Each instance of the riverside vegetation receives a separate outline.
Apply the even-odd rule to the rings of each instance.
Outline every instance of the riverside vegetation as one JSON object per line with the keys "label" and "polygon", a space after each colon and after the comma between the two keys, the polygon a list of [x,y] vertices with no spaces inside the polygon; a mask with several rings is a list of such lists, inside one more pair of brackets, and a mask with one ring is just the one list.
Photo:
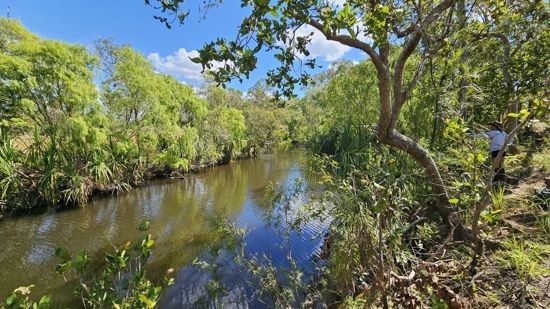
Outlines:
{"label": "riverside vegetation", "polygon": [[[252,10],[239,29],[239,38],[255,38],[235,41],[220,40],[205,45],[196,61],[209,70],[213,61],[229,61],[234,65],[211,71],[213,81],[224,83],[247,74],[255,68],[256,54],[263,49],[271,49],[282,66],[268,73],[267,82],[291,97],[296,84],[309,86],[303,98],[287,100],[284,108],[268,108],[292,115],[281,131],[256,125],[264,117],[243,116],[244,125],[228,126],[242,132],[209,149],[203,145],[209,136],[200,133],[215,129],[198,120],[226,113],[244,113],[233,103],[230,108],[212,102],[242,101],[230,91],[209,87],[206,105],[201,97],[186,102],[191,115],[182,118],[181,132],[195,131],[195,155],[164,161],[177,138],[169,141],[160,133],[152,148],[145,130],[134,123],[142,114],[122,108],[135,103],[143,93],[117,89],[122,83],[114,65],[102,85],[102,103],[84,108],[81,113],[94,120],[104,108],[123,111],[116,120],[129,122],[103,130],[109,155],[116,159],[118,142],[135,151],[137,157],[125,156],[119,165],[144,164],[154,170],[160,166],[189,167],[192,161],[207,164],[244,152],[249,145],[272,139],[284,144],[301,143],[315,153],[309,164],[319,183],[298,216],[281,216],[286,235],[304,220],[329,220],[330,228],[324,243],[323,264],[311,280],[304,279],[305,271],[296,266],[289,253],[289,268],[282,272],[260,257],[243,256],[243,233],[228,223],[219,225],[226,241],[223,252],[232,252],[235,261],[250,271],[253,284],[268,306],[283,307],[485,308],[504,307],[547,307],[550,261],[548,192],[540,189],[548,186],[550,151],[548,131],[548,95],[550,42],[549,7],[544,1],[439,1],[424,3],[413,1],[345,1],[342,7],[328,1],[242,1]],[[34,127],[14,116],[5,129],[2,162],[13,162],[4,179],[51,175],[42,169],[49,162],[55,175],[59,175],[57,157],[45,158],[21,173],[26,164],[3,158],[22,158],[22,149],[12,143],[17,134],[50,149],[61,136],[66,136],[64,152],[80,141],[72,134],[59,134],[75,121],[63,121],[63,126],[47,130],[48,117],[42,122],[40,103],[15,91],[26,85],[14,82],[1,89],[5,101],[20,104],[1,111],[2,115],[15,114],[27,105],[38,110]],[[315,59],[307,59],[309,35],[298,37],[290,30],[305,25],[315,28],[328,39],[365,52],[370,59],[357,64],[342,61],[321,74],[293,76],[296,61],[315,68]],[[492,186],[492,168],[485,141],[473,138],[470,132],[484,130],[486,124],[496,119],[504,120],[508,132],[516,136],[519,154],[507,156],[508,183]],[[163,9],[157,18],[169,25],[171,20],[185,21],[188,12],[185,1],[145,1]],[[2,180],[4,195],[16,201],[21,191],[17,181]],[[114,56],[115,64],[125,48],[102,43],[99,53]],[[272,202],[283,213],[288,212],[296,192]],[[76,111],[78,104],[57,106],[56,118]],[[26,67],[23,61],[11,60],[0,69],[15,75],[12,65]],[[29,307],[24,288],[11,297]],[[223,0],[204,1],[204,11],[223,4]],[[66,187],[49,187],[44,192],[64,194]],[[142,128],[162,133],[152,120]],[[269,131],[253,142],[246,134]],[[215,260],[196,262],[207,271]],[[12,38],[9,44],[0,42],[0,49],[16,48]],[[93,170],[84,168],[87,159],[79,158],[83,168],[93,180]],[[216,284],[214,297],[227,292]],[[67,93],[40,87],[48,94]],[[128,65],[124,72],[137,70],[137,66]],[[69,89],[86,89],[81,82]],[[34,158],[31,146],[25,157]],[[1,57],[13,59],[15,51]],[[211,98],[223,92],[220,101]],[[174,86],[188,89],[172,80]],[[126,133],[113,134],[115,128]]]}
{"label": "riverside vegetation", "polygon": [[267,148],[288,148],[291,144],[303,141],[306,133],[301,126],[303,115],[287,107],[278,106],[269,95],[264,84],[258,83],[245,98],[241,92],[209,86],[197,94],[189,87],[168,76],[156,73],[146,58],[128,46],[119,46],[109,41],[103,40],[97,42],[93,53],[80,46],[40,38],[28,31],[17,21],[0,18],[0,101],[0,215],[27,212],[39,207],[65,205],[85,205],[93,194],[125,191],[156,176],[177,176],[192,169],[229,162],[233,159],[256,154]]}

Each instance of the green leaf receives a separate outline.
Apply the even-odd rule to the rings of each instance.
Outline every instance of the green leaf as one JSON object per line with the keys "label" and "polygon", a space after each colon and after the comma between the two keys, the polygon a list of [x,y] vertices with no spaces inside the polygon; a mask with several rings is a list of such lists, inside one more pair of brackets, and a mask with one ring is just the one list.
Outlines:
{"label": "green leaf", "polygon": [[75,266],[78,272],[83,272],[85,269],[88,263],[88,257],[86,252],[85,251],[81,251],[75,258]]}
{"label": "green leaf", "polygon": [[195,63],[199,63],[198,64],[202,63],[202,61],[200,57],[194,57],[189,59],[191,60],[191,61]]}
{"label": "green leaf", "polygon": [[138,227],[138,230],[141,231],[145,231],[149,228],[150,222],[145,220],[142,220]]}
{"label": "green leaf", "polygon": [[15,303],[17,299],[17,295],[15,293],[11,293],[9,297],[7,298],[6,303],[7,306],[13,306]]}
{"label": "green leaf", "polygon": [[530,114],[530,112],[526,109],[522,109],[519,113],[520,118],[525,118],[529,116]]}
{"label": "green leaf", "polygon": [[70,261],[56,265],[56,267],[55,269],[58,274],[63,274],[69,270],[71,268],[72,264]]}
{"label": "green leaf", "polygon": [[458,204],[459,200],[460,199],[455,198],[451,198],[450,200],[449,198],[449,203],[452,204]]}
{"label": "green leaf", "polygon": [[64,262],[71,260],[71,257],[69,253],[66,249],[62,247],[57,247],[55,251],[55,255],[59,258]]}
{"label": "green leaf", "polygon": [[47,308],[51,308],[51,296],[49,295],[45,295],[47,296],[44,296],[40,299],[38,304],[38,308],[42,308],[46,309]]}
{"label": "green leaf", "polygon": [[255,0],[256,5],[261,6],[267,6],[267,5],[269,2],[269,0]]}

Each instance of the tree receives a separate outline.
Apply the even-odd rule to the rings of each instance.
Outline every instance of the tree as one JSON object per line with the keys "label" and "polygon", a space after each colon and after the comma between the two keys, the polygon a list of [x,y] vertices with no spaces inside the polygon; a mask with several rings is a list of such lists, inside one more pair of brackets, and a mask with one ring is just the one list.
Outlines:
{"label": "tree", "polygon": [[2,154],[0,160],[3,164],[2,183],[3,190],[2,199],[8,200],[11,210],[28,209],[42,203],[51,205],[59,202],[84,203],[91,188],[81,173],[88,170],[96,170],[88,161],[105,141],[104,129],[101,123],[103,117],[97,94],[97,89],[93,82],[93,72],[98,60],[83,47],[37,37],[24,28],[19,22],[0,18],[0,96],[6,98],[0,109],[1,125],[8,127],[8,134],[0,143],[7,151]]}
{"label": "tree", "polygon": [[[438,212],[446,223],[457,226],[457,235],[462,236],[463,228],[456,215],[456,208],[450,205],[446,188],[435,162],[429,152],[418,142],[399,132],[396,128],[403,106],[410,96],[423,69],[425,60],[440,49],[452,26],[451,18],[456,0],[445,0],[425,3],[418,1],[368,1],[350,0],[339,6],[332,1],[296,1],[242,0],[242,6],[251,7],[251,14],[242,20],[236,40],[220,38],[203,46],[199,57],[191,60],[202,64],[204,69],[212,70],[214,62],[226,63],[211,74],[217,82],[224,83],[234,78],[247,77],[256,67],[258,52],[269,49],[280,63],[279,67],[267,72],[267,81],[282,90],[283,94],[291,96],[296,84],[308,85],[310,74],[302,71],[299,77],[292,73],[297,63],[311,69],[316,66],[314,59],[309,59],[308,43],[314,33],[302,37],[296,30],[307,25],[322,33],[327,39],[361,50],[367,54],[376,71],[380,111],[377,123],[377,137],[381,142],[406,152],[423,167],[438,202]],[[159,1],[163,10],[179,17],[182,24],[189,12],[185,10],[183,0]],[[411,78],[404,78],[406,65],[414,65],[416,73]],[[415,51],[421,55],[414,64],[408,63]],[[393,48],[397,54],[395,60],[390,59],[390,52]],[[223,1],[207,1],[209,7]],[[432,43],[419,46],[422,41]],[[170,23],[166,17],[163,22]]]}
{"label": "tree", "polygon": [[[549,70],[550,34],[548,30],[549,25],[550,11],[547,4],[540,0],[532,1],[520,1],[500,2],[488,1],[476,7],[475,13],[478,17],[470,22],[468,31],[471,49],[476,56],[472,61],[481,73],[480,83],[489,93],[490,101],[497,99],[504,104],[496,104],[496,109],[510,113],[517,114],[522,108],[526,108],[531,100],[547,96],[545,85],[548,83]],[[517,117],[508,117],[506,123],[506,129],[509,133],[518,126]],[[485,72],[478,68],[484,68]]]}
{"label": "tree", "polygon": [[85,48],[77,45],[71,45],[56,41],[40,39],[29,32],[19,22],[0,18],[0,96],[5,98],[7,104],[0,106],[0,115],[4,118],[19,117],[30,119],[33,124],[42,130],[48,131],[52,143],[55,143],[55,132],[56,124],[63,123],[63,120],[85,112],[89,112],[97,102],[97,92],[92,80],[93,76],[93,69],[97,61]]}
{"label": "tree", "polygon": [[[127,45],[117,45],[108,40],[98,40],[94,55],[81,46],[41,38],[27,30],[17,21],[0,18],[0,216],[5,212],[24,211],[40,205],[55,205],[62,203],[84,205],[93,192],[118,192],[143,182],[153,175],[175,175],[195,167],[225,163],[243,154],[249,141],[264,142],[264,138],[274,139],[272,132],[276,132],[278,137],[288,138],[291,127],[285,125],[288,118],[285,110],[274,112],[273,107],[255,106],[245,99],[240,91],[223,89],[209,84],[205,97],[197,96],[192,88],[169,76],[157,73],[145,57]],[[267,121],[262,117],[264,113],[268,115]]]}
{"label": "tree", "polygon": [[270,108],[275,106],[277,102],[274,102],[273,97],[270,92],[270,90],[265,80],[259,80],[248,90],[247,95],[247,99],[253,104],[260,107],[265,108]]}
{"label": "tree", "polygon": [[102,92],[105,106],[119,126],[112,126],[118,139],[136,141],[138,155],[144,155],[148,158],[154,155],[158,151],[163,152],[159,162],[173,162],[165,165],[188,167],[190,162],[196,155],[193,143],[198,132],[190,127],[199,124],[206,115],[207,109],[206,102],[196,97],[190,87],[179,82],[172,77],[155,73],[152,65],[145,57],[128,46],[117,46],[108,41],[100,41],[97,47],[102,59],[106,74],[102,86]]}
{"label": "tree", "polygon": [[[221,106],[211,110],[205,119],[202,128],[203,148],[210,149],[206,151],[212,153],[213,162],[204,162],[208,165],[218,163],[228,164],[232,158],[240,155],[246,144],[246,127],[244,115],[241,110]],[[216,147],[214,151],[211,150],[212,147]]]}

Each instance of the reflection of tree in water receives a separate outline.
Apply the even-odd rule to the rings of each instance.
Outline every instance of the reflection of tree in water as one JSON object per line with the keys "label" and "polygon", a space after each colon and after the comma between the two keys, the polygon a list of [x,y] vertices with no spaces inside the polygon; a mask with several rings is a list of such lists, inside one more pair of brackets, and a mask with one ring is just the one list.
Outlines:
{"label": "reflection of tree in water", "polygon": [[[166,186],[160,205],[161,209],[158,221],[163,227],[160,235],[165,235],[158,239],[158,246],[164,248],[155,252],[155,257],[151,263],[155,269],[164,269],[168,267],[177,267],[188,264],[205,246],[209,245],[212,237],[212,228],[208,221],[215,220],[224,220],[228,218],[234,218],[243,211],[243,207],[247,201],[247,197],[251,197],[252,206],[264,196],[266,186],[272,181],[280,181],[286,177],[291,163],[288,157],[281,155],[281,160],[265,159],[247,160],[234,163],[230,165],[217,167],[209,171],[195,175],[191,175],[178,183]],[[156,223],[152,221],[152,231],[157,230]]]}
{"label": "reflection of tree in water", "polygon": [[151,264],[153,268],[162,269],[169,267],[180,267],[187,264],[200,253],[203,247],[211,241],[211,226],[208,221],[213,220],[219,220],[238,215],[242,209],[246,199],[248,178],[241,163],[228,166],[219,167],[201,174],[192,175],[179,183],[168,186],[161,202],[161,216],[158,223],[162,225],[162,239],[159,239],[159,247],[164,248],[155,253],[155,257]]}
{"label": "reflection of tree in water", "polygon": [[[249,220],[256,220],[261,224],[261,213],[266,211],[258,204],[265,198],[266,186],[270,183],[284,183],[289,175],[289,170],[297,160],[297,154],[278,154],[257,159],[235,162],[230,165],[217,167],[198,174],[188,174],[184,180],[154,181],[147,186],[113,197],[97,197],[88,207],[47,214],[5,220],[0,228],[0,241],[10,244],[10,249],[0,253],[0,262],[11,267],[0,268],[0,286],[7,291],[29,283],[36,284],[34,291],[37,295],[56,290],[56,298],[71,298],[69,289],[62,288],[63,280],[55,271],[56,259],[53,254],[56,247],[63,247],[72,252],[87,251],[90,255],[100,260],[103,253],[137,236],[136,226],[144,219],[151,222],[149,230],[157,242],[150,265],[151,274],[164,272],[168,267],[179,268],[189,263],[212,243],[212,227],[209,220],[242,217],[244,225]],[[64,291],[69,291],[67,295],[62,295]]]}
{"label": "reflection of tree in water", "polygon": [[248,175],[243,169],[243,164],[235,164],[232,166],[223,166],[223,173],[209,173],[207,176],[207,180],[209,184],[209,198],[207,207],[211,210],[211,214],[217,217],[232,217],[236,215],[241,211],[246,199],[248,180]]}
{"label": "reflection of tree in water", "polygon": [[[281,231],[286,225],[276,227],[269,222],[268,217],[283,219],[272,213],[281,211],[285,205],[293,209],[303,200],[302,186],[294,182],[302,176],[302,170],[298,164],[296,156],[283,156],[277,156],[277,161],[264,159],[241,162],[240,168],[236,173],[247,173],[247,177],[241,174],[229,177],[221,177],[212,182],[211,190],[216,190],[233,177],[246,178],[248,182],[244,191],[250,194],[245,198],[246,207],[239,217],[238,224],[245,223],[248,233],[239,238],[236,250],[228,249],[226,236],[213,236],[216,241],[204,242],[198,258],[199,263],[194,267],[185,267],[176,274],[176,285],[166,288],[160,306],[179,308],[200,305],[204,307],[248,307],[262,304],[259,298],[251,296],[256,294],[256,283],[260,277],[284,280],[277,288],[285,288],[286,282],[293,276],[310,270],[311,257],[317,249],[320,240],[314,238],[322,233],[322,227],[318,222],[307,223],[301,234]],[[214,235],[231,229],[221,215],[217,217],[219,221],[212,225],[209,235]],[[278,203],[274,197],[269,195],[275,191],[267,190],[268,184],[275,184],[278,189],[275,195],[288,197]],[[221,200],[228,198],[226,194],[233,192],[234,187],[230,185],[229,190],[218,196],[214,191],[211,198]],[[249,272],[253,268],[260,272],[253,276]],[[220,209],[226,209],[226,201]],[[295,283],[301,285],[306,281]],[[212,200],[208,203],[216,203]]]}
{"label": "reflection of tree in water", "polygon": [[[246,169],[249,175],[270,175],[261,183],[249,184],[250,198],[255,192],[257,200],[264,200],[266,185],[275,182],[280,184],[279,196],[284,198],[272,204],[261,213],[256,212],[258,223],[244,236],[239,236],[236,248],[223,237],[218,242],[206,244],[199,257],[198,267],[186,267],[177,273],[176,285],[166,289],[160,303],[162,307],[172,308],[191,307],[195,306],[212,308],[225,307],[245,308],[260,306],[274,307],[279,300],[279,296],[271,295],[274,299],[269,298],[268,294],[276,293],[280,289],[290,288],[294,283],[300,291],[305,291],[309,279],[289,284],[289,280],[307,272],[306,278],[311,278],[313,269],[310,264],[321,240],[313,238],[322,234],[323,227],[318,222],[306,223],[300,235],[294,232],[286,233],[270,224],[264,214],[282,211],[285,206],[293,209],[303,197],[301,182],[294,182],[298,178],[302,178],[301,169],[292,163],[279,165],[281,169],[277,168],[265,169],[269,165],[250,162]],[[300,293],[283,297],[285,303],[297,303],[302,297]],[[222,233],[235,233],[233,227],[221,228]],[[284,171],[276,176],[265,172],[269,170]],[[265,280],[283,280],[273,286]],[[227,222],[218,222],[218,226],[227,226]],[[265,286],[258,286],[259,282],[264,282]]]}
{"label": "reflection of tree in water", "polygon": [[268,196],[268,187],[272,184],[280,184],[287,180],[292,167],[297,164],[298,160],[303,157],[297,153],[284,153],[284,154],[277,155],[277,160],[265,160],[265,163],[261,164],[257,164],[252,168],[258,177],[255,177],[253,184],[249,186],[251,203],[252,205],[257,206],[257,210],[262,214],[270,210],[273,205],[271,202],[271,196]]}

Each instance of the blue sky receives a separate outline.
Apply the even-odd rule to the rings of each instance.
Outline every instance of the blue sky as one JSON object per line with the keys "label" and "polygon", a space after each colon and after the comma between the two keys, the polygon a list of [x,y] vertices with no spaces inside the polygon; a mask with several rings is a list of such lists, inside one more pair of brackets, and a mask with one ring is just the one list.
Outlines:
{"label": "blue sky", "polygon": [[[102,38],[112,38],[117,44],[129,44],[150,59],[158,71],[175,76],[180,80],[195,86],[200,86],[203,82],[199,66],[189,61],[188,56],[196,56],[196,52],[204,44],[218,37],[234,38],[240,21],[247,13],[247,9],[240,8],[240,0],[226,0],[224,5],[209,12],[204,20],[196,7],[192,8],[190,17],[184,26],[175,25],[171,30],[152,17],[159,12],[144,4],[144,0],[0,0],[0,14],[6,16],[8,5],[10,9],[10,18],[18,19],[28,28],[42,37],[89,46],[96,40]],[[314,36],[310,48],[313,55],[324,70],[332,63],[341,59],[356,60],[364,59],[365,55],[334,42],[327,41],[318,33]],[[250,77],[241,84],[237,80],[229,86],[245,91],[258,80],[264,77],[267,70],[277,64],[268,54],[262,54],[259,59],[258,68]],[[312,29],[306,28],[302,31],[309,33]],[[197,4],[203,1],[188,1]]]}

